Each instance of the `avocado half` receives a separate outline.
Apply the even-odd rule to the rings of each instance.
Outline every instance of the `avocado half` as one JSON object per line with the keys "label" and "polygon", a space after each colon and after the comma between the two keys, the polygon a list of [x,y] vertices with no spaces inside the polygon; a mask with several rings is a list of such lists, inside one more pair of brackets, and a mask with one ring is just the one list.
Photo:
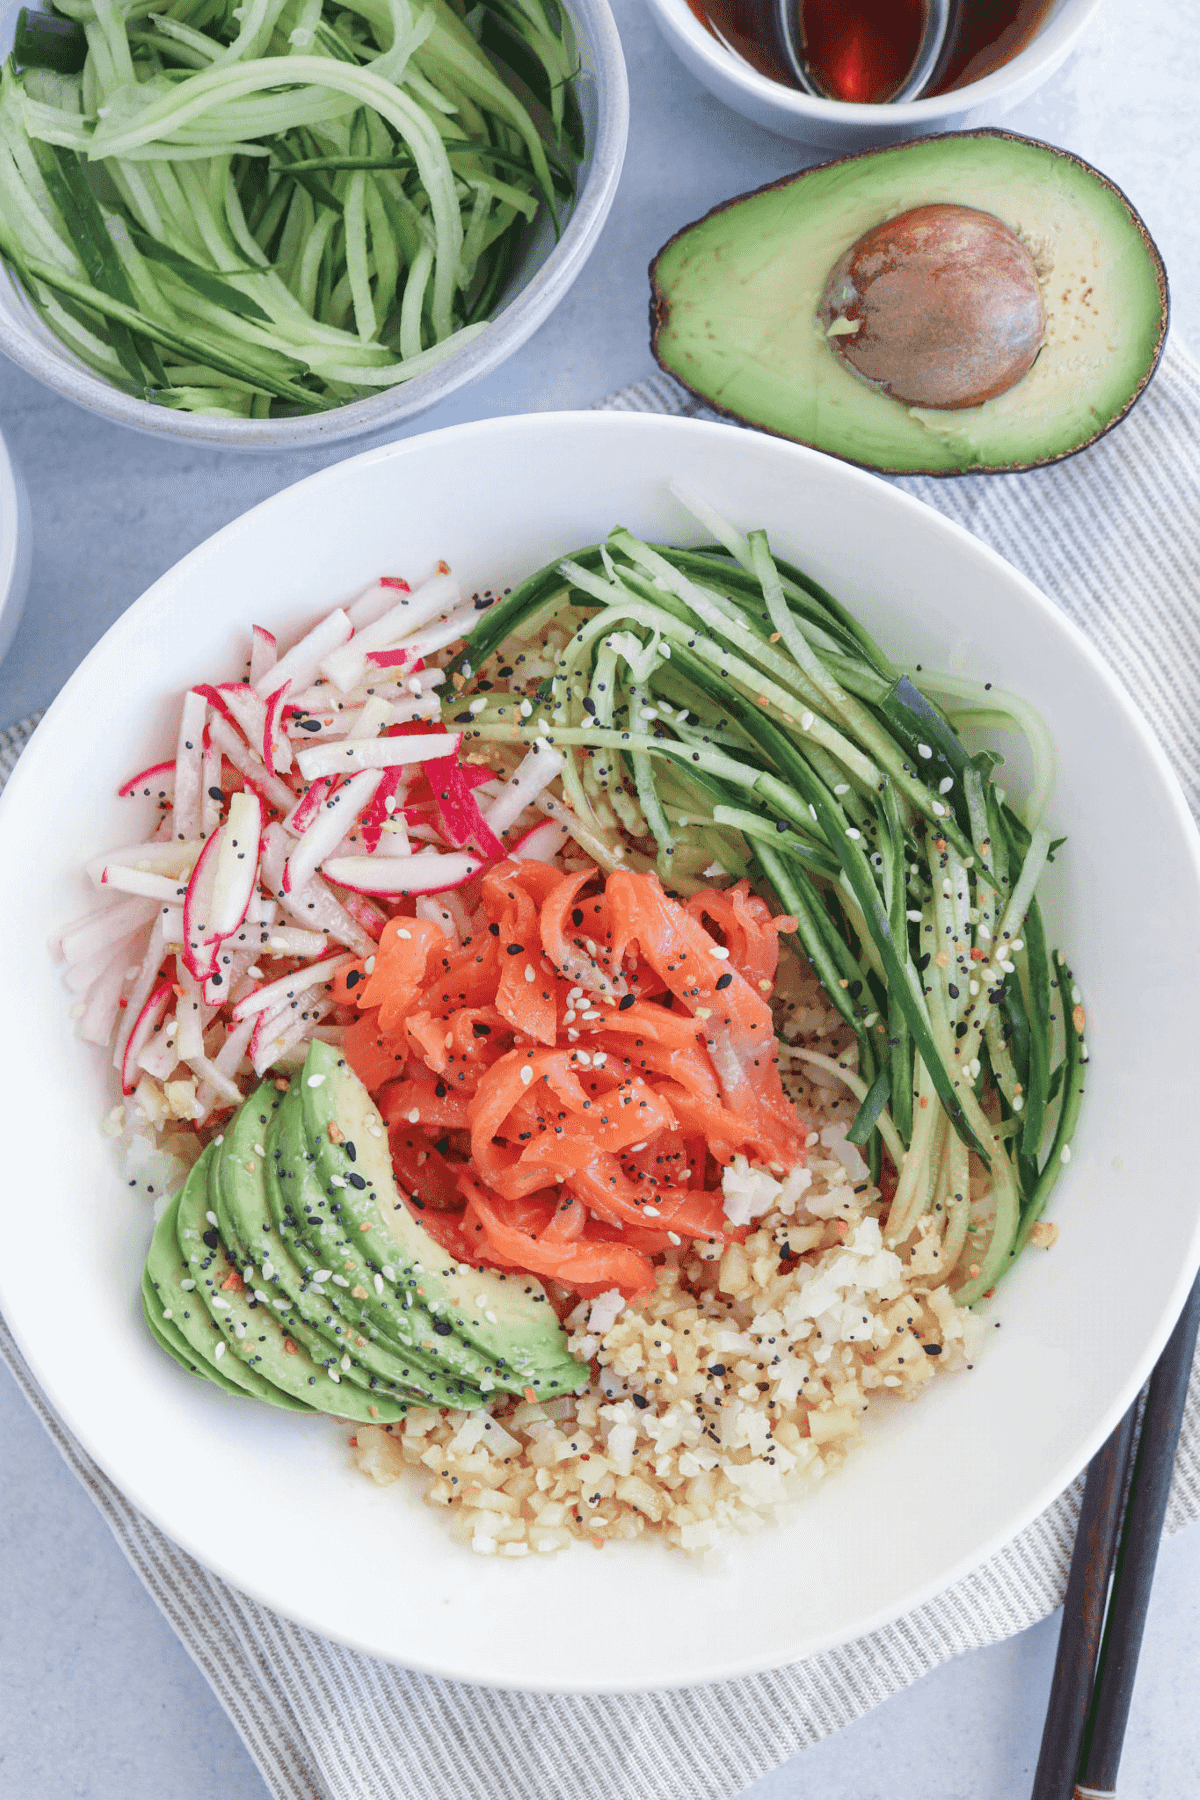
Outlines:
{"label": "avocado half", "polygon": [[[652,349],[661,366],[711,407],[737,420],[887,474],[1018,472],[1052,463],[1086,447],[1123,418],[1148,384],[1161,355],[1170,312],[1163,260],[1140,217],[1114,183],[1069,152],[1009,132],[982,130],[926,138],[825,163],[726,202],[670,239],[650,264]],[[945,410],[907,405],[866,382],[835,353],[816,312],[833,266],[865,232],[897,214],[933,203],[967,206],[994,215],[1010,227],[1032,255],[1044,302],[1046,335],[1030,370],[1008,390],[978,405]]]}

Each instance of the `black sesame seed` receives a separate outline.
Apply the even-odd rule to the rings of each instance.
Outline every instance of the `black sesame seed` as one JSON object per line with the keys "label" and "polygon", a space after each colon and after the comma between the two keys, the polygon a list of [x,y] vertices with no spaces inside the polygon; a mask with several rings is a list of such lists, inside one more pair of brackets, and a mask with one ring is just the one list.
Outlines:
{"label": "black sesame seed", "polygon": [[641,1409],[646,1409],[649,1405],[648,1399],[642,1395],[638,1394],[632,1396],[635,1406]]}
{"label": "black sesame seed", "polygon": [[637,997],[633,994],[627,994],[621,998],[618,1004],[618,1010],[621,1011],[627,1010],[635,1004]]}
{"label": "black sesame seed", "polygon": [[350,1184],[357,1189],[365,1189],[367,1184],[363,1176],[354,1171],[348,1173],[347,1179]]}
{"label": "black sesame seed", "polygon": [[718,978],[716,985],[717,990],[724,990],[730,986],[733,978],[732,973],[727,972]]}

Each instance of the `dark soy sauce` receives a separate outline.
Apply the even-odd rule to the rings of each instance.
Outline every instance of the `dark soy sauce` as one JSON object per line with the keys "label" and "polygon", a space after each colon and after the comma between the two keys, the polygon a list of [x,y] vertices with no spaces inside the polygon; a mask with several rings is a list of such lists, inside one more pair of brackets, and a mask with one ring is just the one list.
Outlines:
{"label": "dark soy sauce", "polygon": [[[919,44],[923,20],[923,0],[799,0],[809,64],[830,97],[858,103],[885,101],[909,72]],[[1027,46],[1052,8],[1054,0],[965,0],[953,25],[930,93],[944,93],[969,85],[1001,67]],[[769,0],[688,0],[691,9],[713,35],[767,77],[794,88],[796,83],[775,49],[768,14]]]}

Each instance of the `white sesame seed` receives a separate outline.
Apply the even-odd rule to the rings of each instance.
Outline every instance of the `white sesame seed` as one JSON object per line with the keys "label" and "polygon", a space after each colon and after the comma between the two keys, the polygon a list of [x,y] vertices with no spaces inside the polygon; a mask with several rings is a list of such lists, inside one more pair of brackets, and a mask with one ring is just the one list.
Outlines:
{"label": "white sesame seed", "polygon": [[411,932],[404,928],[398,928],[397,935],[400,938],[406,940],[411,940]]}
{"label": "white sesame seed", "polygon": [[814,716],[811,711],[806,711],[801,714],[800,721],[801,730],[808,731],[814,722]]}
{"label": "white sesame seed", "polygon": [[276,1272],[274,1267],[269,1260],[264,1260],[262,1267],[262,1271],[264,1279],[269,1280],[274,1280]]}
{"label": "white sesame seed", "polygon": [[382,1267],[382,1273],[387,1281],[394,1283],[396,1279],[396,1274],[394,1268],[385,1263]]}
{"label": "white sesame seed", "polygon": [[231,1310],[230,1303],[216,1296],[212,1296],[211,1305],[218,1310],[227,1311]]}
{"label": "white sesame seed", "polygon": [[334,1284],[344,1288],[349,1288],[349,1283],[344,1276],[334,1273],[332,1279]]}
{"label": "white sesame seed", "polygon": [[187,1278],[180,1281],[180,1288],[186,1291],[192,1291],[196,1286],[195,1279]]}
{"label": "white sesame seed", "polygon": [[719,960],[727,960],[729,956],[729,951],[727,947],[715,945],[711,947],[710,954]]}
{"label": "white sesame seed", "polygon": [[419,1122],[420,1116],[420,1110],[415,1107],[410,1109],[407,1115],[408,1121],[415,1124]]}
{"label": "white sesame seed", "polygon": [[208,1223],[213,1226],[217,1226],[218,1222],[216,1214],[211,1211],[207,1211],[205,1217]]}
{"label": "white sesame seed", "polygon": [[329,1181],[330,1186],[344,1189],[347,1185],[345,1179],[340,1176],[335,1174],[330,1176]]}
{"label": "white sesame seed", "polygon": [[319,1269],[313,1273],[312,1279],[317,1282],[327,1282],[330,1278],[333,1271],[326,1269]]}
{"label": "white sesame seed", "polygon": [[939,783],[938,792],[944,795],[948,793],[952,790],[954,783],[953,777],[946,777]]}
{"label": "white sesame seed", "polygon": [[373,1279],[373,1284],[377,1294],[382,1294],[384,1285],[381,1273],[375,1272]]}
{"label": "white sesame seed", "polygon": [[919,756],[924,759],[930,759],[933,753],[931,747],[924,743],[919,743],[917,747]]}
{"label": "white sesame seed", "polygon": [[535,982],[536,978],[536,972],[532,964],[526,964],[524,971],[524,978],[526,982],[531,983]]}
{"label": "white sesame seed", "polygon": [[857,840],[861,838],[861,830],[851,827],[846,830],[846,836],[853,840]]}
{"label": "white sesame seed", "polygon": [[524,1064],[520,1071],[520,1078],[523,1084],[527,1086],[531,1084],[533,1079],[533,1070],[530,1065]]}
{"label": "white sesame seed", "polygon": [[1060,1160],[1064,1165],[1070,1162],[1071,1158],[1071,1150],[1070,1145],[1064,1145],[1061,1153]]}
{"label": "white sesame seed", "polygon": [[906,913],[906,918],[909,922],[920,923],[922,920],[922,913],[918,910],[908,910]]}
{"label": "white sesame seed", "polygon": [[224,1342],[216,1344],[215,1351],[215,1358],[219,1360],[226,1353],[226,1346]]}
{"label": "white sesame seed", "polygon": [[348,1353],[343,1355],[340,1366],[343,1371],[348,1371],[351,1366],[351,1360]]}
{"label": "white sesame seed", "polygon": [[256,1144],[253,1147],[255,1154],[265,1158],[265,1149],[262,1145]]}
{"label": "white sesame seed", "polygon": [[318,1088],[325,1083],[326,1077],[322,1074],[316,1074],[309,1076],[306,1080],[306,1085],[311,1089]]}
{"label": "white sesame seed", "polygon": [[490,1310],[485,1310],[485,1318],[492,1323],[497,1323],[497,1317],[494,1311]]}

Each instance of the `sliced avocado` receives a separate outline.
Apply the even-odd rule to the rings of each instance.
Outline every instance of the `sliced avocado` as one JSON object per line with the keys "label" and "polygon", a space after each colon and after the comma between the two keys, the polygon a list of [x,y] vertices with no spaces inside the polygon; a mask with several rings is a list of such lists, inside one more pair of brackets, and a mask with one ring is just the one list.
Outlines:
{"label": "sliced avocado", "polygon": [[[1168,325],[1166,271],[1145,226],[1118,188],[1075,155],[1010,133],[980,131],[931,137],[821,165],[728,202],[675,235],[650,264],[652,347],[660,365],[712,407],[749,424],[888,474],[1018,471],[1059,460],[1092,442],[1127,414],[1157,367]],[[861,237],[896,215],[938,204],[977,209],[1009,226],[1032,256],[1044,303],[1044,339],[1031,367],[1005,391],[974,405],[913,406],[863,379],[835,349],[838,337],[858,328],[853,317],[818,317],[828,277]]]}
{"label": "sliced avocado", "polygon": [[269,1304],[286,1332],[318,1364],[341,1381],[369,1390],[376,1401],[380,1389],[390,1397],[422,1405],[430,1403],[429,1391],[411,1386],[397,1368],[364,1367],[342,1322],[292,1266],[271,1222],[266,1200],[267,1140],[281,1097],[273,1082],[267,1082],[238,1109],[216,1151],[210,1172],[209,1197],[221,1241],[255,1296]]}
{"label": "sliced avocado", "polygon": [[387,1391],[404,1389],[416,1404],[464,1409],[480,1407],[486,1397],[477,1387],[449,1375],[445,1367],[402,1346],[391,1347],[375,1340],[357,1302],[348,1300],[349,1283],[331,1287],[313,1282],[311,1259],[298,1264],[275,1224],[275,1214],[295,1217],[296,1168],[304,1152],[287,1147],[284,1117],[304,1128],[298,1101],[285,1105],[273,1082],[267,1082],[247,1100],[226,1131],[216,1167],[217,1216],[222,1237],[241,1259],[243,1278],[268,1292],[286,1327],[323,1366],[336,1368],[343,1379],[375,1392],[382,1383]]}
{"label": "sliced avocado", "polygon": [[368,1410],[368,1395],[314,1361],[273,1313],[269,1301],[247,1286],[222,1243],[209,1198],[209,1183],[217,1145],[208,1145],[181,1190],[175,1216],[176,1238],[197,1295],[203,1299],[230,1355],[222,1359],[225,1366],[235,1359],[238,1372],[266,1390],[259,1396],[282,1405],[299,1401],[317,1410],[367,1422],[403,1419],[412,1402],[380,1393],[370,1397],[374,1410]]}
{"label": "sliced avocado", "polygon": [[404,1295],[364,1262],[359,1242],[347,1240],[337,1188],[323,1189],[297,1091],[277,1111],[268,1133],[267,1199],[277,1232],[302,1280],[314,1296],[336,1305],[345,1324],[386,1351],[412,1364],[428,1386],[436,1404],[467,1408],[480,1405],[497,1386],[495,1364],[459,1338],[437,1332],[432,1316],[410,1291]]}
{"label": "sliced avocado", "polygon": [[229,1392],[244,1398],[246,1390],[227,1379],[220,1367],[202,1363],[163,1306],[148,1273],[144,1269],[142,1281],[143,1313],[151,1334],[162,1348],[191,1373],[203,1379],[209,1379]]}
{"label": "sliced avocado", "polygon": [[207,1184],[207,1168],[202,1169],[203,1155],[188,1177],[183,1190],[169,1203],[158,1222],[146,1261],[143,1291],[144,1306],[147,1278],[158,1303],[158,1310],[175,1331],[158,1337],[164,1348],[176,1355],[176,1332],[191,1354],[185,1365],[198,1368],[225,1389],[273,1402],[277,1395],[270,1383],[229,1355],[217,1324],[180,1253],[178,1238],[178,1212],[185,1195],[203,1200]]}
{"label": "sliced avocado", "polygon": [[316,1161],[317,1175],[344,1232],[339,1248],[363,1269],[362,1285],[379,1293],[391,1289],[416,1304],[418,1295],[433,1318],[434,1342],[446,1350],[458,1338],[494,1359],[496,1385],[518,1394],[532,1388],[540,1397],[574,1391],[588,1379],[587,1367],[569,1354],[565,1335],[541,1284],[533,1276],[476,1270],[456,1262],[415,1220],[396,1189],[386,1131],[365,1087],[333,1049],[319,1040],[312,1043],[299,1084],[306,1138]]}

